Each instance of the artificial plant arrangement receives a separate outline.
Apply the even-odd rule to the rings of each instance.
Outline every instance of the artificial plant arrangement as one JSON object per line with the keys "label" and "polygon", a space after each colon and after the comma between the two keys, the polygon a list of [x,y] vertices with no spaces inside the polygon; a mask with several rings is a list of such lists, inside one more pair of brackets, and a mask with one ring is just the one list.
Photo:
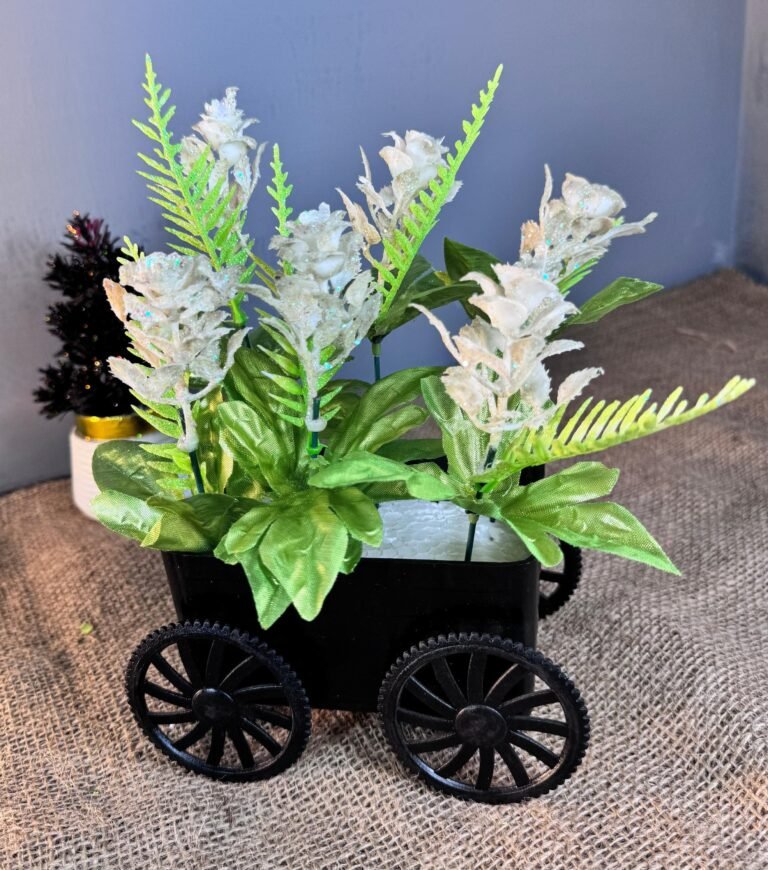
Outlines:
{"label": "artificial plant arrangement", "polygon": [[127,386],[109,372],[108,357],[125,353],[128,347],[128,336],[113,316],[103,290],[104,278],[117,279],[119,264],[119,243],[110,233],[104,221],[75,211],[66,227],[65,254],[57,253],[49,259],[45,281],[56,291],[62,294],[63,300],[50,305],[46,318],[49,331],[62,342],[54,363],[41,369],[42,383],[35,393],[35,399],[42,404],[41,412],[51,419],[71,411],[81,417],[108,417],[130,414],[132,401]]}
{"label": "artificial plant arrangement", "polygon": [[51,419],[70,412],[74,413],[74,424],[69,437],[72,494],[75,505],[86,515],[93,516],[89,503],[98,492],[91,470],[92,457],[98,441],[137,436],[146,425],[132,410],[133,401],[127,386],[110,372],[108,358],[127,352],[129,340],[121,324],[115,319],[103,290],[103,280],[118,278],[120,247],[104,220],[74,211],[66,227],[65,253],[57,253],[48,259],[45,281],[64,298],[49,307],[46,319],[49,331],[62,342],[54,362],[41,370],[41,384],[34,393],[35,399],[42,405],[41,412]]}
{"label": "artificial plant arrangement", "polygon": [[[736,376],[711,398],[705,395],[689,406],[677,389],[660,404],[650,402],[650,391],[619,401],[574,400],[601,371],[590,367],[570,374],[553,394],[546,359],[583,346],[564,335],[571,324],[594,322],[614,309],[661,289],[655,284],[622,277],[579,308],[567,298],[569,290],[595,266],[615,238],[643,232],[649,221],[624,222],[622,198],[611,189],[569,174],[556,198],[548,168],[538,220],[524,224],[519,259],[513,265],[455,242],[446,242],[446,269],[435,272],[419,251],[443,207],[456,196],[460,166],[475,142],[493,101],[502,68],[488,82],[452,150],[425,132],[387,133],[393,141],[379,152],[391,177],[377,188],[367,156],[358,186],[364,205],[341,192],[346,213],[323,204],[292,219],[291,190],[277,145],[272,148],[270,195],[276,220],[272,263],[258,257],[245,226],[264,148],[246,131],[254,124],[237,105],[235,88],[207,104],[193,134],[175,142],[169,126],[174,110],[148,59],[145,85],[148,122],[134,122],[151,142],[141,173],[169,225],[172,253],[141,254],[127,238],[118,282],[104,281],[109,302],[127,332],[132,358],[112,358],[111,368],[144,407],[136,410],[174,441],[168,444],[103,444],[93,459],[100,492],[93,505],[102,523],[149,549],[210,553],[245,570],[262,627],[271,626],[292,604],[306,621],[317,616],[339,573],[352,573],[366,546],[378,547],[385,533],[378,507],[391,500],[446,501],[467,513],[467,560],[478,520],[509,525],[535,559],[550,567],[562,558],[558,540],[619,555],[677,573],[658,543],[628,510],[607,500],[619,473],[597,461],[579,462],[530,484],[520,481],[523,469],[584,456],[694,419],[745,393],[753,382]],[[419,314],[433,322],[457,366],[407,369],[380,378],[379,361],[384,338]],[[375,380],[369,384],[340,377],[342,366],[366,337],[373,350]],[[472,319],[453,337],[432,310],[456,299],[464,304]],[[441,429],[441,439],[408,439],[404,436],[431,417]],[[247,294],[258,299],[259,327],[249,328],[244,304]]]}

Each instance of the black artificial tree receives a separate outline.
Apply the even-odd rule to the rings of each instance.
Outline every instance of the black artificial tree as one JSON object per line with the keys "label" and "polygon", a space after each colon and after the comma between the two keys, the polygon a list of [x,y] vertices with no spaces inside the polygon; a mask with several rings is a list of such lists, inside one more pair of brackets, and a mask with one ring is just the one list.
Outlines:
{"label": "black artificial tree", "polygon": [[43,405],[42,413],[52,418],[70,411],[86,416],[116,416],[130,413],[133,400],[126,386],[110,375],[107,357],[126,355],[127,339],[122,324],[110,309],[103,286],[104,278],[118,279],[119,243],[111,236],[105,222],[74,211],[64,242],[67,253],[54,255],[49,260],[45,280],[53,289],[62,293],[65,299],[50,306],[47,318],[50,332],[62,340],[62,346],[53,364],[41,370],[43,383],[35,392],[35,399]]}

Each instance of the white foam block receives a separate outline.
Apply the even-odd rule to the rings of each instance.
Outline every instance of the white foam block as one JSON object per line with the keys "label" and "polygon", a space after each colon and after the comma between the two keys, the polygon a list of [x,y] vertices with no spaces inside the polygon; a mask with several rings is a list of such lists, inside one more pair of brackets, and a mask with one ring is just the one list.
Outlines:
{"label": "white foam block", "polygon": [[[380,511],[384,525],[384,538],[381,548],[364,547],[363,556],[369,558],[394,558],[463,561],[469,524],[468,516],[464,510],[448,502],[397,501],[381,504]],[[492,521],[486,517],[480,517],[476,528],[472,560],[478,562],[511,562],[526,558],[530,554],[519,539],[505,523]]]}

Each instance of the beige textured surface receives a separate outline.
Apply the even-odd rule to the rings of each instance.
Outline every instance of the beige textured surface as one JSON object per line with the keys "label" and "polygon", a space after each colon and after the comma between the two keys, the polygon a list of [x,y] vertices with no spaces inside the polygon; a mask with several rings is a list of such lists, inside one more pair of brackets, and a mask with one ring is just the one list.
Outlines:
{"label": "beige textured surface", "polygon": [[[68,482],[55,482],[12,494],[0,501],[0,714],[4,734],[0,749],[0,837],[3,866],[18,868],[439,868],[768,868],[768,440],[766,436],[768,368],[768,291],[733,273],[721,273],[612,316],[613,339],[600,326],[588,332],[590,360],[610,367],[600,391],[608,397],[652,386],[712,389],[732,373],[755,374],[763,381],[751,397],[696,424],[612,451],[610,458],[624,470],[617,497],[644,519],[685,572],[681,579],[605,556],[587,555],[584,583],[571,602],[541,628],[540,649],[565,666],[586,697],[593,720],[593,745],[578,775],[556,792],[524,805],[496,808],[467,804],[427,791],[401,774],[386,748],[375,718],[327,715],[316,718],[310,747],[295,768],[271,782],[241,786],[218,784],[181,772],[140,737],[122,698],[122,671],[132,648],[151,629],[173,618],[158,555],[142,551],[84,519],[69,505]],[[79,642],[79,623],[87,618],[97,626],[93,637]]]}

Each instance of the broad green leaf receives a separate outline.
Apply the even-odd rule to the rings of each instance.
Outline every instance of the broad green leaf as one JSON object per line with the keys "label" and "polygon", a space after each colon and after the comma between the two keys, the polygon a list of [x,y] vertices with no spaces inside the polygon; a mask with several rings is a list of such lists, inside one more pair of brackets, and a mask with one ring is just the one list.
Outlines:
{"label": "broad green leaf", "polygon": [[573,504],[547,513],[543,511],[537,512],[535,518],[529,518],[528,522],[572,545],[611,553],[647,564],[678,576],[679,571],[669,559],[660,546],[639,521],[626,508],[611,502]]}
{"label": "broad green leaf", "polygon": [[467,482],[482,469],[488,454],[489,436],[475,427],[460,408],[447,394],[440,378],[431,377],[423,380],[421,386],[425,401],[431,414],[441,429],[443,451],[448,460],[449,474],[463,482]]}
{"label": "broad green leaf", "polygon": [[364,442],[371,428],[375,423],[393,410],[410,402],[419,395],[421,382],[424,378],[443,371],[436,367],[422,367],[401,370],[385,377],[368,388],[357,402],[351,407],[347,416],[329,433],[325,433],[325,440],[334,456],[341,456],[360,449],[360,444]]}
{"label": "broad green leaf", "polygon": [[225,554],[237,556],[256,546],[269,526],[279,515],[279,507],[266,504],[251,509],[231,525],[216,551],[216,555]]}
{"label": "broad green leaf", "polygon": [[424,423],[429,415],[425,408],[414,405],[406,405],[385,416],[374,421],[357,446],[357,450],[372,452],[377,452],[385,445]]}
{"label": "broad green leaf", "polygon": [[286,442],[282,432],[275,432],[258,412],[240,400],[222,403],[216,410],[221,441],[237,463],[241,464],[246,472],[251,472],[258,476],[262,476],[276,493],[291,490],[295,467],[294,442]]}
{"label": "broad green leaf", "polygon": [[124,440],[113,440],[100,444],[95,450],[92,461],[92,468],[95,482],[101,491],[112,490],[141,499],[146,499],[161,492],[157,480],[158,476],[151,466],[151,460],[141,443]]}
{"label": "broad green leaf", "polygon": [[367,544],[377,547],[381,545],[383,534],[383,526],[381,518],[374,502],[354,486],[329,490],[329,504],[331,508],[343,522],[351,536]]}
{"label": "broad green leaf", "polygon": [[369,331],[369,339],[379,341],[396,329],[418,316],[419,312],[411,307],[413,303],[417,303],[429,309],[437,308],[457,300],[462,300],[478,290],[472,283],[455,283],[450,281],[447,285],[434,271],[428,261],[420,255],[416,255],[404,278],[393,303],[385,313],[379,316]]}
{"label": "broad green leaf", "polygon": [[425,500],[439,500],[451,498],[456,494],[446,477],[442,479],[425,472],[417,465],[411,466],[377,455],[361,452],[356,452],[333,461],[310,477],[309,482],[311,486],[333,489],[333,488],[369,484],[379,482],[403,481],[408,491],[413,497]]}
{"label": "broad green leaf", "polygon": [[633,278],[621,277],[616,280],[593,296],[582,305],[579,313],[568,319],[564,326],[566,328],[573,325],[594,323],[615,309],[627,304],[641,300],[663,289],[662,285]]}
{"label": "broad green leaf", "polygon": [[257,547],[241,554],[238,559],[247,577],[254,601],[260,625],[265,629],[270,628],[291,604],[291,599],[283,588],[267,571],[258,553]]}
{"label": "broad green leaf", "polygon": [[516,515],[503,516],[504,520],[523,542],[533,556],[545,567],[552,567],[562,562],[562,551],[557,543],[546,530],[533,521],[525,517]]}
{"label": "broad green leaf", "polygon": [[327,493],[314,492],[304,498],[295,500],[293,510],[284,510],[266,532],[258,548],[263,563],[289,596],[302,618],[310,620],[316,617],[343,564],[347,549],[348,535],[346,528],[329,506]]}
{"label": "broad green leaf", "polygon": [[581,502],[590,501],[603,497],[611,493],[619,476],[619,469],[611,469],[599,462],[580,462],[541,480],[521,487],[514,487],[509,495],[499,502],[502,511],[512,510],[516,513],[536,517],[539,513]]}
{"label": "broad green leaf", "polygon": [[[493,268],[495,264],[502,262],[500,258],[481,250],[473,248],[447,238],[444,239],[444,256],[446,272],[452,281],[459,282],[470,272],[479,272],[497,280],[496,274]],[[468,281],[473,288],[473,292],[477,292],[477,285]]]}
{"label": "broad green leaf", "polygon": [[159,518],[141,542],[143,547],[170,551],[191,552],[212,552],[231,523],[231,512],[236,500],[224,494],[196,494],[185,500],[170,500],[164,496],[154,496],[148,500],[147,505],[158,512]]}
{"label": "broad green leaf", "polygon": [[349,574],[353,571],[359,562],[362,555],[363,546],[362,542],[350,536],[342,566],[339,573]]}
{"label": "broad green leaf", "polygon": [[423,461],[441,458],[444,454],[441,438],[414,439],[403,438],[392,441],[380,447],[376,452],[380,455],[400,462]]}
{"label": "broad green leaf", "polygon": [[160,512],[147,505],[143,498],[132,496],[119,491],[105,489],[91,501],[91,505],[98,520],[109,529],[123,536],[141,542],[152,529],[160,517]]}

